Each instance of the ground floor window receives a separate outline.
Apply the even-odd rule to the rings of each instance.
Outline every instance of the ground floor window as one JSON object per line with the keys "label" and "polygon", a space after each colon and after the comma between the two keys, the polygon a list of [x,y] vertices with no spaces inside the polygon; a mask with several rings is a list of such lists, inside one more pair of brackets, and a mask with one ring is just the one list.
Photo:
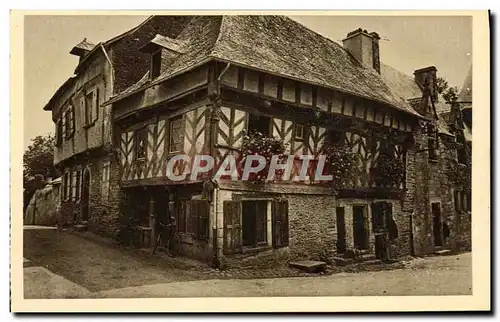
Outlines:
{"label": "ground floor window", "polygon": [[251,246],[255,247],[265,245],[267,244],[267,206],[268,202],[264,200],[259,201],[242,201],[242,226],[243,230],[242,241],[243,246]]}
{"label": "ground floor window", "polygon": [[272,200],[260,200],[224,201],[223,205],[224,235],[224,253],[233,253],[242,251],[244,247],[251,248],[268,245],[276,247],[284,247],[288,245],[289,236],[288,233],[289,228],[288,221],[288,201],[285,199],[276,199]]}
{"label": "ground floor window", "polygon": [[205,200],[194,199],[192,200],[180,200],[177,204],[177,229],[179,233],[190,235],[199,239],[208,239],[209,233],[209,203]]}

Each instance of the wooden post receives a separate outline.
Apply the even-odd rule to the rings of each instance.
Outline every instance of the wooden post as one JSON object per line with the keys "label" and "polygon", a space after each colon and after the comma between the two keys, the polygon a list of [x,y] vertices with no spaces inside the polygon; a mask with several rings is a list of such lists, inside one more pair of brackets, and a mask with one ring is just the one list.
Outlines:
{"label": "wooden post", "polygon": [[149,215],[149,227],[151,228],[150,239],[150,247],[154,247],[156,243],[156,231],[155,233],[156,220],[154,210],[155,202],[153,198],[154,197],[150,197],[148,213]]}

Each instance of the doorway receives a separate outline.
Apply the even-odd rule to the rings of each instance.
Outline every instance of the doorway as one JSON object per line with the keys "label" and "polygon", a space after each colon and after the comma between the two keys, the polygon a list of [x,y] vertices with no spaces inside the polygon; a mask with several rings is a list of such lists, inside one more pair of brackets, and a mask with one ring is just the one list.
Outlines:
{"label": "doorway", "polygon": [[89,207],[90,185],[90,174],[88,170],[85,170],[83,175],[82,188],[81,202],[82,216],[82,221],[88,221],[89,217]]}
{"label": "doorway", "polygon": [[337,239],[336,246],[337,252],[338,254],[342,254],[345,252],[346,248],[346,240],[345,219],[345,208],[343,207],[336,207],[336,212],[337,234]]}
{"label": "doorway", "polygon": [[442,246],[443,244],[443,239],[441,215],[441,210],[440,203],[432,203],[431,205],[433,220],[434,245],[437,246]]}
{"label": "doorway", "polygon": [[354,246],[359,249],[364,250],[369,248],[369,236],[367,206],[365,205],[354,205],[353,208],[353,224],[354,242]]}

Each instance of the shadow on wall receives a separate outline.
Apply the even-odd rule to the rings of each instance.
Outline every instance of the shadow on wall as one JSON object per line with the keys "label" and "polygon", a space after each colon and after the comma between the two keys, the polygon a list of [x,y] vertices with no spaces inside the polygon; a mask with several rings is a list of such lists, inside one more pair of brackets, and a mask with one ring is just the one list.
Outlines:
{"label": "shadow on wall", "polygon": [[59,193],[60,181],[56,179],[41,189],[36,190],[27,207],[24,217],[24,225],[40,225],[53,226],[57,225],[59,208]]}

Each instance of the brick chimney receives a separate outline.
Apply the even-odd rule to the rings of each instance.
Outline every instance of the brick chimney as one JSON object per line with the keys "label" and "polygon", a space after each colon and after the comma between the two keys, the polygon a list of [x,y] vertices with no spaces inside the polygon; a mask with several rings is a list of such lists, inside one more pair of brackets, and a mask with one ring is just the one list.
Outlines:
{"label": "brick chimney", "polygon": [[437,70],[435,66],[430,66],[425,68],[419,69],[414,71],[415,80],[422,90],[426,88],[430,89],[430,94],[434,101],[437,102]]}
{"label": "brick chimney", "polygon": [[343,41],[343,47],[347,50],[362,63],[366,66],[374,69],[380,74],[380,59],[379,42],[380,36],[375,32],[369,33],[361,28],[357,29],[348,33],[346,37]]}

